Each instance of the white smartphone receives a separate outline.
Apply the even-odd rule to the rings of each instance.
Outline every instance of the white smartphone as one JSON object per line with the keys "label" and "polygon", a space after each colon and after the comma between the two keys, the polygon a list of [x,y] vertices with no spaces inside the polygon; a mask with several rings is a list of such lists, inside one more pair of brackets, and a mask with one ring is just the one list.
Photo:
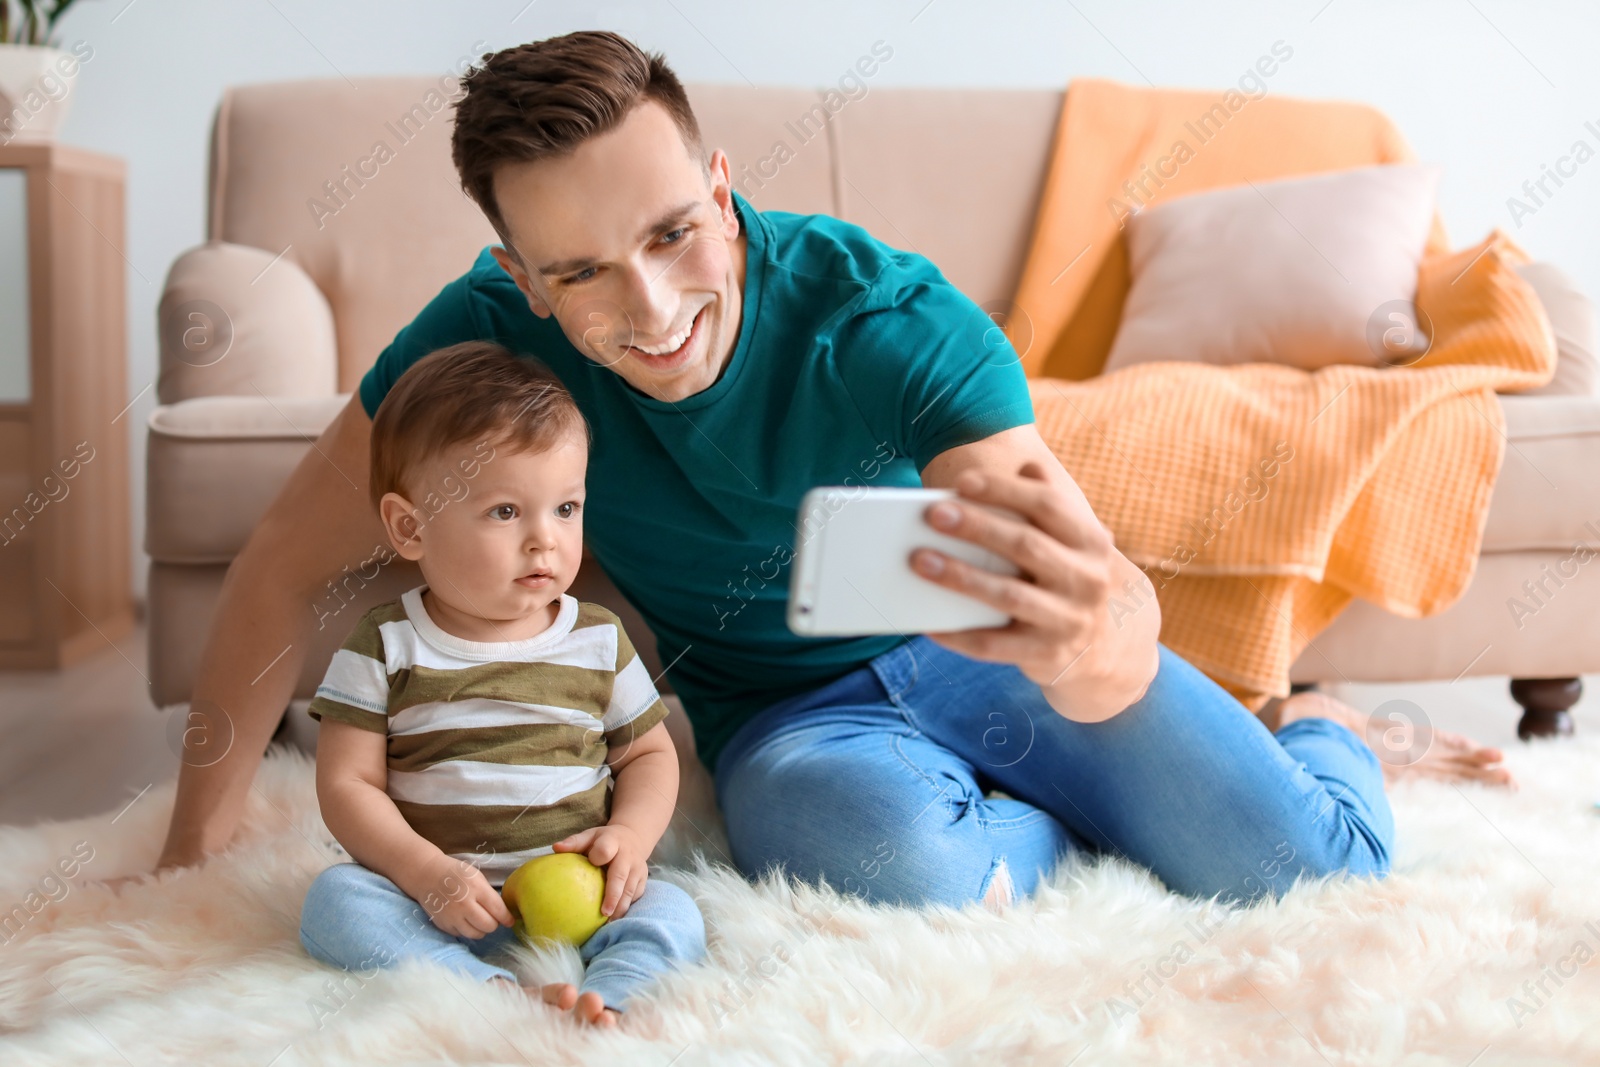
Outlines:
{"label": "white smartphone", "polygon": [[[824,486],[809,491],[802,501],[796,525],[797,550],[791,573],[787,623],[792,632],[807,636],[847,636],[896,633],[904,635],[1005,625],[1008,615],[981,601],[936,584],[912,570],[909,557],[916,547],[928,547],[1000,574],[1016,576],[1018,569],[1008,560],[973,543],[939,531],[925,523],[924,510],[934,502],[959,496],[949,489]],[[985,507],[998,514],[1020,519],[1013,511],[966,501],[969,506]]]}

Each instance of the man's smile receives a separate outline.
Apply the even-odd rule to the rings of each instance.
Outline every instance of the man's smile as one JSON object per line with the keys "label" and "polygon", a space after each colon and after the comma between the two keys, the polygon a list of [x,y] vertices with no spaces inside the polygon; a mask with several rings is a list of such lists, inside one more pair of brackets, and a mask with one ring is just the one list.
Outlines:
{"label": "man's smile", "polygon": [[687,356],[694,350],[701,336],[706,315],[707,304],[698,311],[687,327],[658,345],[627,345],[630,353],[652,367],[668,369],[680,366],[687,361]]}

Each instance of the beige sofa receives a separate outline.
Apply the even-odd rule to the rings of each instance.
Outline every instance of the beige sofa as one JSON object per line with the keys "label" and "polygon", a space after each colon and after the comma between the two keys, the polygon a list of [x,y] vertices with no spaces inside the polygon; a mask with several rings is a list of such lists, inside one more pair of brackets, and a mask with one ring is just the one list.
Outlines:
{"label": "beige sofa", "polygon": [[[458,187],[449,157],[450,110],[440,106],[435,78],[296,81],[234,88],[220,101],[212,136],[207,244],[185,252],[172,266],[162,301],[160,406],[149,418],[147,550],[152,558],[149,592],[152,694],[161,706],[187,700],[225,570],[285,478],[397,330],[496,237]],[[1563,343],[1558,378],[1536,395],[1502,397],[1510,434],[1474,581],[1462,600],[1440,616],[1410,621],[1358,602],[1317,638],[1294,666],[1295,682],[1446,680],[1466,675],[1510,675],[1524,708],[1523,735],[1567,731],[1581,673],[1600,671],[1600,585],[1579,546],[1600,548],[1600,396],[1595,395],[1593,307],[1554,266],[1528,268]],[[1058,91],[875,89],[828,115],[818,91],[695,85],[690,92],[708,144],[728,151],[738,188],[757,208],[831,214],[861,225],[888,243],[927,255],[967,294],[986,307],[1003,307],[1018,279],[1062,97]],[[296,693],[311,696],[332,652],[362,609],[416,582],[417,572],[397,563],[370,575],[358,567],[335,577],[314,613],[323,621]],[[574,595],[607,603],[622,614],[657,674],[660,665],[642,624],[591,560]]]}

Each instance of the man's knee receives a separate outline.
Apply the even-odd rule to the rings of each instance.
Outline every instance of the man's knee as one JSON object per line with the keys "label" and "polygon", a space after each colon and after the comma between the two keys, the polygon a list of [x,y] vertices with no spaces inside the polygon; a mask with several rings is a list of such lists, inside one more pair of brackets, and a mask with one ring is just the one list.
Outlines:
{"label": "man's knee", "polygon": [[898,757],[886,752],[881,759],[859,767],[826,764],[821,758],[783,761],[765,769],[749,768],[752,777],[759,775],[759,788],[747,792],[736,786],[728,792],[727,828],[736,863],[747,877],[760,877],[776,870],[805,883],[823,881],[839,892],[878,902],[917,905],[936,902],[957,905],[975,899],[993,864],[977,808],[982,799],[975,784],[936,774],[929,780],[889,775]]}

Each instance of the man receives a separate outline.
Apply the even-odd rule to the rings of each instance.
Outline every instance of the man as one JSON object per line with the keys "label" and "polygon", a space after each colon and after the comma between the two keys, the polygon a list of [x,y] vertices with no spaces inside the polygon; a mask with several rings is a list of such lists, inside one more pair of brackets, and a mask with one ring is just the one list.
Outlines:
{"label": "man", "polygon": [[[1181,891],[1246,899],[1284,889],[1300,874],[1386,872],[1393,829],[1377,759],[1331,704],[1284,703],[1273,733],[1234,699],[1159,642],[1155,605],[1113,624],[1107,594],[1144,577],[1122,554],[1036,430],[1020,363],[994,358],[988,318],[922,257],[893,249],[838,219],[757,212],[731,189],[729,159],[718,149],[707,158],[682,86],[663,61],[612,33],[584,32],[504,50],[468,75],[452,144],[462,183],[502,237],[401,331],[288,482],[230,570],[196,685],[196,708],[222,708],[237,731],[230,755],[209,767],[184,766],[161,867],[192,864],[229,842],[277,715],[289,700],[321,583],[379,539],[364,486],[371,416],[401,371],[430,350],[467,339],[494,339],[551,364],[594,427],[585,530],[596,559],[649,622],[715,782],[737,865],[752,877],[773,866],[882,901],[1003,904],[1030,891],[1063,855],[1079,850],[1127,855]],[[1026,521],[1005,520],[957,503],[930,508],[929,520],[1016,561],[1024,575],[1004,579],[924,549],[913,560],[923,577],[1001,608],[1015,620],[1005,627],[916,637],[798,638],[783,622],[798,499],[814,484],[953,486],[963,499],[1008,507]],[[243,665],[287,644],[286,662],[253,686]]]}

